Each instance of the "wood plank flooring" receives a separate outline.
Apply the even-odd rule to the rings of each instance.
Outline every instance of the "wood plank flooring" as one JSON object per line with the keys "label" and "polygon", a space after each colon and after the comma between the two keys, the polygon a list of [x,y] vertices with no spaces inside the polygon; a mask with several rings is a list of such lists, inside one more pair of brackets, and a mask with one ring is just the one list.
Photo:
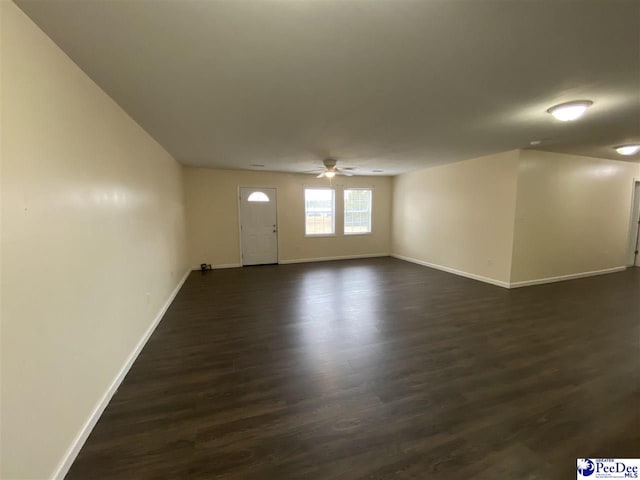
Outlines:
{"label": "wood plank flooring", "polygon": [[442,479],[555,480],[575,478],[576,457],[640,457],[640,269],[602,276],[511,291],[390,258],[257,267],[192,273],[95,428],[66,478],[71,479],[289,479],[322,480]]}

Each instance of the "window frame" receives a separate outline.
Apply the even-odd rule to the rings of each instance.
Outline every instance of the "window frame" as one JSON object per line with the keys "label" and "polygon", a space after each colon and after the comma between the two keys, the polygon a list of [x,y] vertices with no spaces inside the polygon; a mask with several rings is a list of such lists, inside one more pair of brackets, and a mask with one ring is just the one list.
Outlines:
{"label": "window frame", "polygon": [[[373,187],[343,187],[343,235],[348,236],[368,235],[372,235],[373,231]],[[346,196],[348,190],[364,190],[370,192],[369,217],[369,231],[365,232],[346,232],[347,207]]]}
{"label": "window frame", "polygon": [[[336,188],[333,186],[323,186],[305,185],[303,188],[304,214],[303,222],[304,224],[304,237],[318,238],[321,237],[335,237],[336,235]],[[306,191],[308,190],[328,190],[332,192],[332,233],[307,233],[307,208]]]}

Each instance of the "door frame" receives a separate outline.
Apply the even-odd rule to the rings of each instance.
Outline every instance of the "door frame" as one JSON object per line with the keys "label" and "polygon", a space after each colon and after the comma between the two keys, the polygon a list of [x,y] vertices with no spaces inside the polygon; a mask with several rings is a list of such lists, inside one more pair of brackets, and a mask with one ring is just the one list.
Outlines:
{"label": "door frame", "polygon": [[276,235],[276,256],[277,264],[280,264],[279,255],[280,250],[279,245],[280,238],[279,234],[280,232],[278,215],[277,188],[276,186],[262,185],[238,185],[236,194],[237,200],[238,235],[239,241],[239,263],[242,268],[244,266],[242,245],[241,210],[241,188],[260,189],[272,189],[275,191],[276,211],[276,226],[277,230]]}
{"label": "door frame", "polygon": [[636,203],[640,200],[636,195],[636,191],[640,192],[640,178],[634,178],[632,182],[631,209],[628,236],[628,248],[625,263],[627,267],[632,267],[636,265],[636,259],[633,253],[635,250],[635,243],[638,235],[634,236],[635,229],[638,224],[638,219],[635,212]]}

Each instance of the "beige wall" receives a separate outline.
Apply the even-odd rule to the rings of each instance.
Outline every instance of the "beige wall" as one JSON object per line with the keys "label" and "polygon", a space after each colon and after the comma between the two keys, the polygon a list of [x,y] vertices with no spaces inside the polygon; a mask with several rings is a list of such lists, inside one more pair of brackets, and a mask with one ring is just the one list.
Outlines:
{"label": "beige wall", "polygon": [[2,402],[2,345],[3,338],[2,331],[3,319],[2,315],[3,295],[3,259],[1,249],[1,245],[3,236],[2,221],[2,208],[3,204],[2,197],[2,175],[3,153],[4,149],[3,144],[3,118],[2,109],[4,94],[2,87],[3,69],[4,36],[3,31],[3,27],[4,23],[3,19],[5,10],[0,3],[0,478],[2,478],[3,466],[2,452],[3,448],[2,433],[2,417],[3,413]]}
{"label": "beige wall", "polygon": [[393,254],[508,286],[516,286],[520,283],[595,272],[628,266],[629,236],[634,178],[640,179],[640,164],[530,150],[517,150],[427,169],[395,177],[393,189]]}
{"label": "beige wall", "polygon": [[[637,178],[636,177],[634,192],[634,205],[632,217],[632,225],[629,234],[629,245],[626,265],[631,266],[631,265],[640,266],[640,254],[636,256],[635,252],[639,238],[640,232],[640,172]],[[640,170],[640,164],[639,166],[639,172]]]}
{"label": "beige wall", "polygon": [[523,150],[520,155],[518,174],[518,190],[511,281],[517,282],[590,272],[626,266],[629,246],[629,231],[634,177],[640,179],[640,164],[634,163],[536,151]]}
{"label": "beige wall", "polygon": [[51,476],[75,437],[187,269],[182,178],[181,167],[83,73],[12,3],[2,0],[2,187],[2,325],[1,350],[2,372],[1,451],[3,479],[43,479]]}
{"label": "beige wall", "polygon": [[501,282],[508,282],[510,277],[518,159],[518,150],[426,169],[401,175],[394,178],[393,195],[393,254]]}
{"label": "beige wall", "polygon": [[[216,265],[240,264],[240,251],[237,203],[239,186],[260,186],[277,188],[279,234],[278,235],[279,261],[287,261],[305,259],[390,253],[391,177],[336,177],[332,183],[338,187],[336,194],[336,237],[309,238],[304,236],[304,185],[328,186],[328,179],[318,179],[312,175],[189,168],[185,168],[185,186],[187,209],[187,225],[190,263],[194,266],[205,263]],[[342,235],[342,186],[373,187],[372,235]]]}

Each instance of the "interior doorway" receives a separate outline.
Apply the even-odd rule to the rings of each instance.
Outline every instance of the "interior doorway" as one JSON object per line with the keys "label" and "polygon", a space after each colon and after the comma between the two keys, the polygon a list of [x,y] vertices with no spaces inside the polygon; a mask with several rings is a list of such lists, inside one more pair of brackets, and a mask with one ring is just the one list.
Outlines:
{"label": "interior doorway", "polygon": [[634,189],[631,223],[629,245],[629,253],[627,265],[632,266],[640,266],[640,180],[634,182]]}
{"label": "interior doorway", "polygon": [[273,264],[278,262],[277,221],[277,197],[275,188],[249,187],[240,187],[239,196],[240,205],[239,211],[242,264],[244,266],[252,265]]}

